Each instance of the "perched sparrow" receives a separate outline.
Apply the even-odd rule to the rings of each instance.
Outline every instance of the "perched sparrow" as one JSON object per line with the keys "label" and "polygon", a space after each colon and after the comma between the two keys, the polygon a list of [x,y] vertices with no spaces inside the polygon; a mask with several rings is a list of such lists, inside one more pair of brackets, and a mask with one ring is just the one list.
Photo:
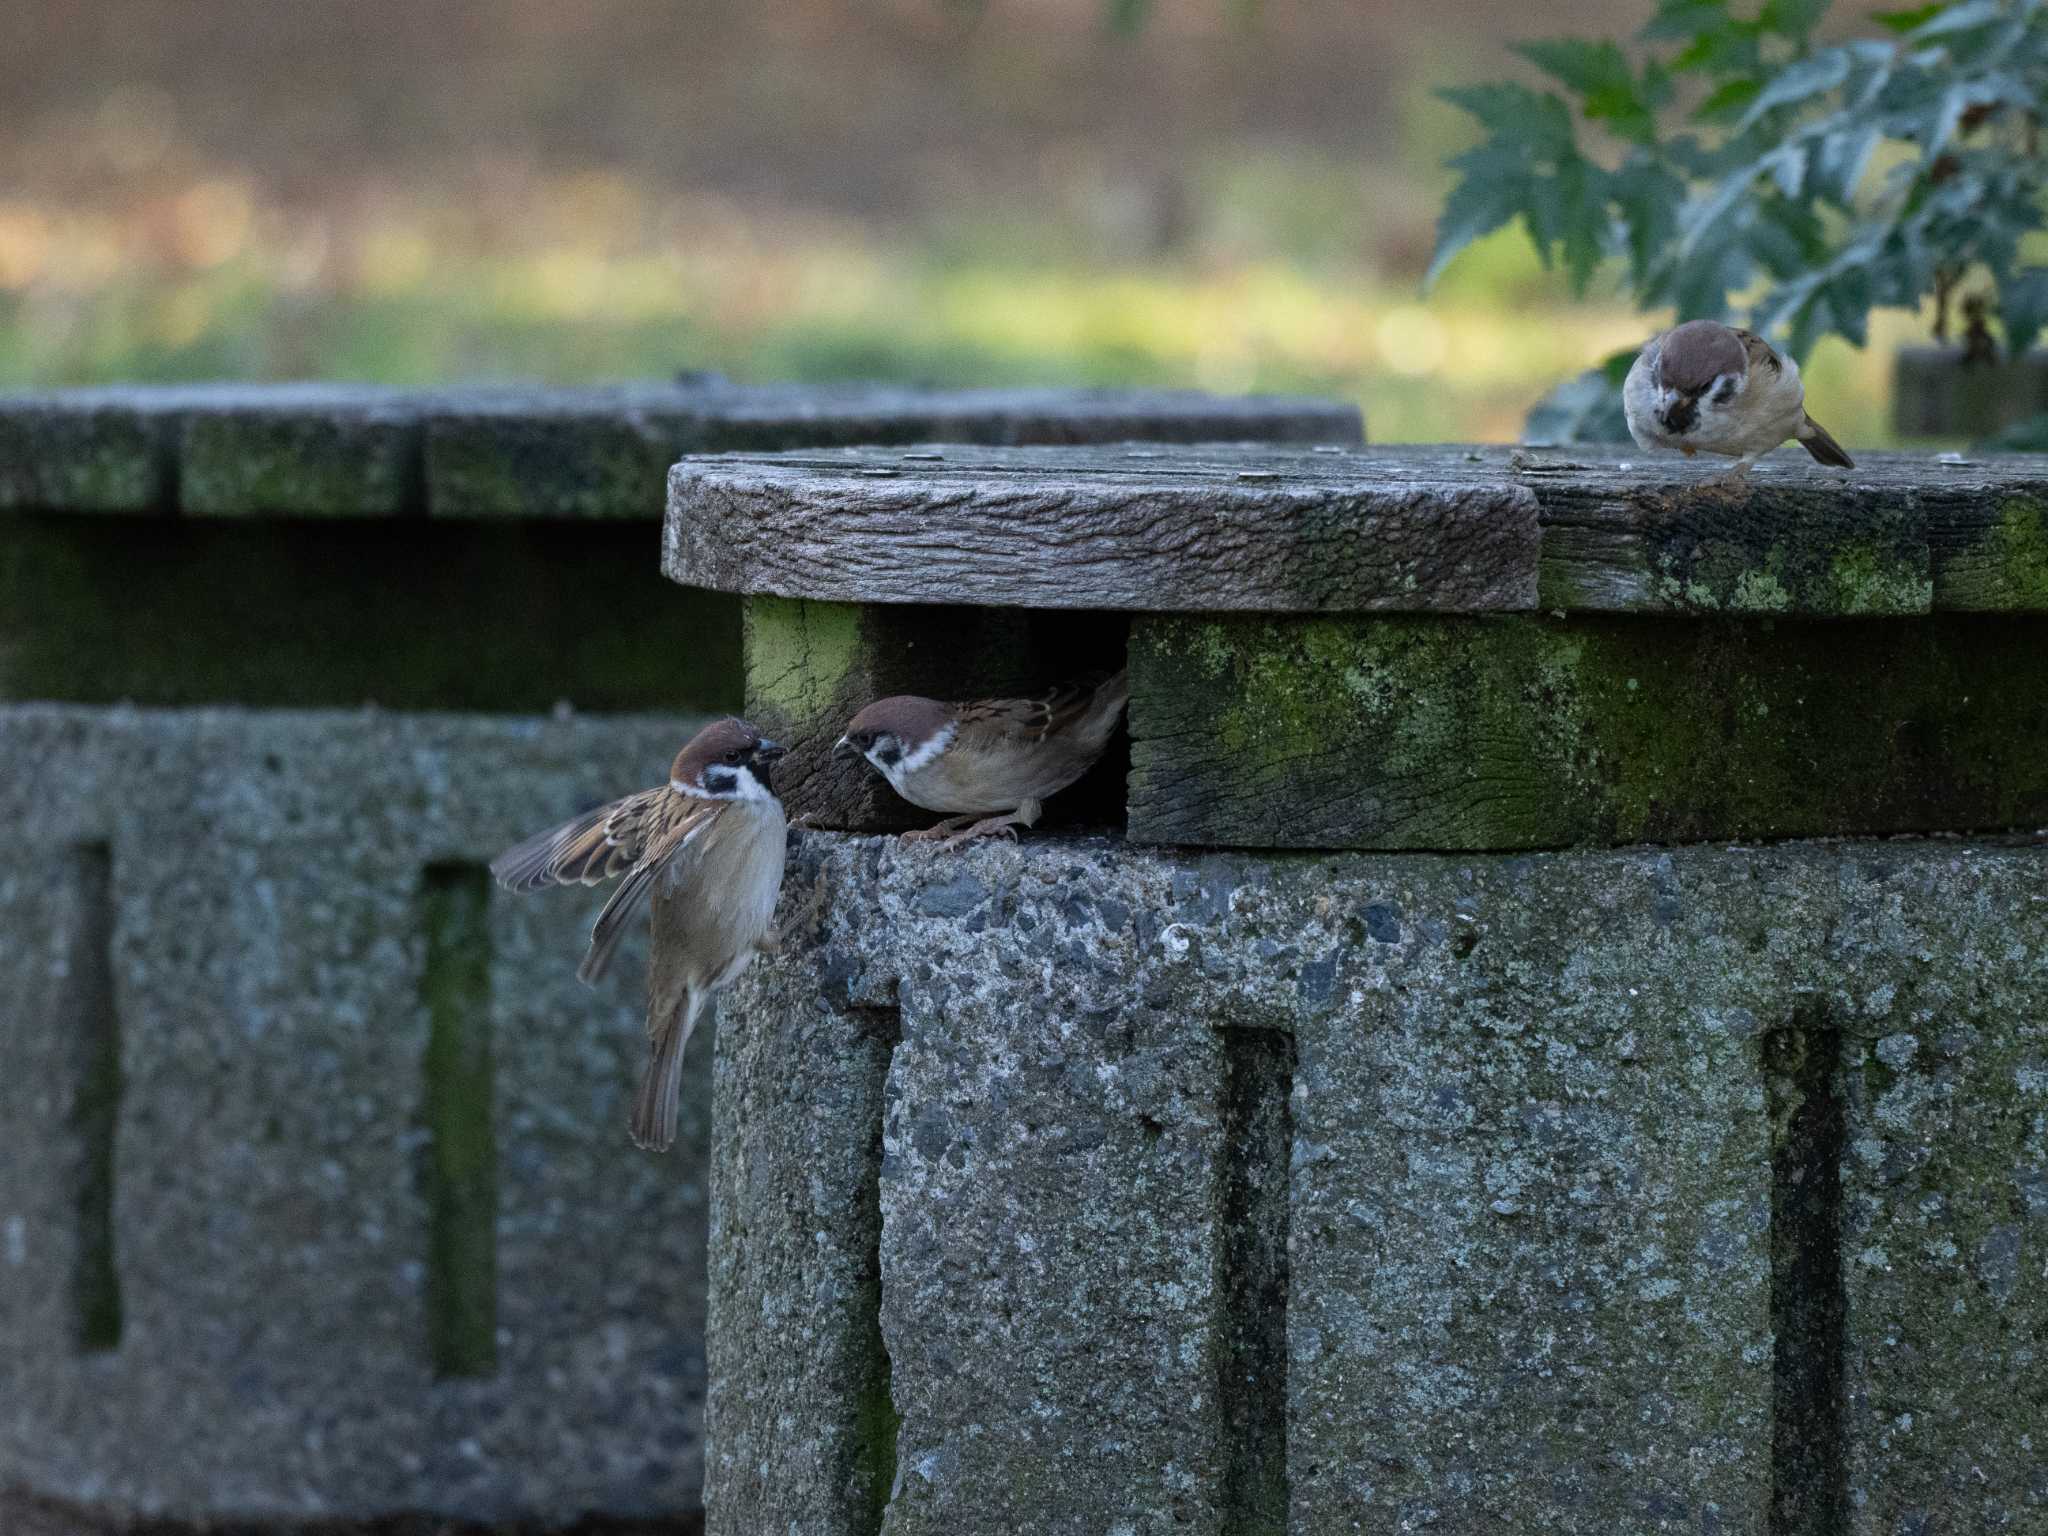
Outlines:
{"label": "perched sparrow", "polygon": [[912,839],[952,835],[946,846],[1036,823],[1044,799],[1077,781],[1101,756],[1129,697],[1127,674],[1122,670],[1095,688],[1065,687],[1040,698],[986,700],[955,705],[910,695],[886,697],[861,709],[834,746],[835,759],[865,758],[903,798],[924,809],[948,814],[948,819],[929,829],[905,835]]}
{"label": "perched sparrow", "polygon": [[1733,474],[1745,474],[1753,461],[1794,437],[1822,464],[1853,469],[1850,455],[1804,410],[1804,392],[1796,362],[1778,353],[1760,335],[1711,321],[1695,319],[1652,338],[1632,366],[1624,386],[1624,405],[1631,436],[1644,450],[1677,449],[1689,456],[1701,451],[1738,458]]}
{"label": "perched sparrow", "polygon": [[565,883],[597,884],[623,872],[625,879],[598,916],[578,977],[589,983],[602,975],[633,915],[658,880],[688,914],[681,942],[657,954],[650,982],[650,1054],[632,1110],[629,1133],[638,1147],[665,1151],[675,1136],[682,1058],[697,1018],[711,997],[738,977],[758,952],[775,950],[772,920],[784,866],[787,821],[771,784],[771,767],[785,750],[742,720],[724,719],[702,729],[675,757],[669,783],[604,805],[512,848],[492,863],[492,873],[507,890],[528,891]]}

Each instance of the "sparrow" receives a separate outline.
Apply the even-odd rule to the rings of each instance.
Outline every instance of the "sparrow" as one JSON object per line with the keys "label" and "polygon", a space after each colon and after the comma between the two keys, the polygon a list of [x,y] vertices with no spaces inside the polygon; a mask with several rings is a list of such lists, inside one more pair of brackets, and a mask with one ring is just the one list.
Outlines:
{"label": "sparrow", "polygon": [[1677,449],[1689,456],[1701,451],[1738,458],[1732,474],[1745,475],[1754,461],[1789,439],[1797,439],[1818,463],[1848,469],[1854,463],[1837,441],[1806,412],[1798,366],[1755,333],[1707,320],[1692,320],[1660,334],[1645,345],[1626,378],[1623,395],[1627,423],[1634,441],[1645,450]]}
{"label": "sparrow", "polygon": [[632,1108],[628,1130],[635,1145],[658,1153],[674,1142],[683,1052],[706,1002],[741,975],[757,954],[777,950],[772,918],[784,870],[787,822],[772,785],[772,765],[786,750],[741,719],[727,718],[706,726],[675,756],[667,785],[617,799],[516,845],[491,862],[491,871],[502,887],[516,893],[569,884],[594,885],[623,874],[624,879],[597,917],[578,978],[589,984],[602,976],[633,916],[656,884],[683,915],[677,942],[656,954],[650,976],[649,1055]]}
{"label": "sparrow", "polygon": [[833,748],[835,760],[866,759],[904,799],[921,808],[947,814],[947,819],[928,829],[904,834],[907,840],[950,836],[946,848],[992,833],[1015,836],[1015,828],[1035,825],[1045,799],[1072,784],[1099,760],[1129,699],[1128,674],[1122,670],[1095,687],[1063,686],[1041,697],[993,699],[954,704],[906,694],[871,702],[854,717]]}

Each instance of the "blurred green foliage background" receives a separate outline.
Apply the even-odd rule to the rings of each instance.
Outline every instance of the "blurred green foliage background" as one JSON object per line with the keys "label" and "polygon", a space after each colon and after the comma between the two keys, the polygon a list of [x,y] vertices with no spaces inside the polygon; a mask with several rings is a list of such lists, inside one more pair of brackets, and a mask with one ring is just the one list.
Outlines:
{"label": "blurred green foliage background", "polygon": [[[493,376],[571,382],[709,367],[741,380],[882,378],[951,384],[1106,383],[1325,393],[1361,401],[1375,440],[1511,439],[1544,389],[1647,333],[1610,284],[1575,304],[1511,229],[1464,255],[1425,303],[1417,293],[1453,154],[1474,130],[1433,88],[1516,73],[1507,40],[1566,33],[1628,37],[1648,14],[1647,0],[1387,0],[1161,0],[1135,32],[1111,26],[1099,0],[394,0],[40,0],[0,7],[0,386],[50,386],[125,379],[333,377],[415,384]],[[1845,441],[1880,443],[1891,347],[1926,334],[1922,317],[1883,315],[1865,352],[1828,341],[1809,367],[1809,392]],[[1853,28],[1863,8],[1843,5],[1831,29]]]}

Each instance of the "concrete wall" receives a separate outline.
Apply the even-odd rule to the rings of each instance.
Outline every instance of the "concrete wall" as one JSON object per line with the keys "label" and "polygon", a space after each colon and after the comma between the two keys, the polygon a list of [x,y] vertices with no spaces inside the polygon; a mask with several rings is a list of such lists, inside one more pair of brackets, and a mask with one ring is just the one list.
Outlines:
{"label": "concrete wall", "polygon": [[712,1532],[921,1533],[1577,1532],[1866,1533],[2032,1530],[2048,1520],[2048,1412],[2039,1357],[2048,1293],[2048,842],[1878,842],[1535,855],[1207,855],[1071,839],[940,854],[842,834],[806,833],[784,897],[789,953],[740,983],[717,1043],[707,1509]]}
{"label": "concrete wall", "polygon": [[[315,1513],[430,1508],[566,1519],[588,1509],[657,1512],[695,1506],[699,1486],[707,1109],[702,1075],[691,1074],[679,1147],[659,1160],[635,1153],[623,1127],[643,1048],[644,940],[594,993],[572,975],[601,895],[579,891],[513,900],[488,885],[482,862],[534,825],[661,776],[687,717],[535,720],[357,712],[168,711],[17,705],[0,708],[0,834],[17,851],[0,882],[0,1484],[143,1510]],[[444,1154],[482,1138],[496,1178],[468,1179]],[[479,987],[463,974],[464,956],[487,957]]]}

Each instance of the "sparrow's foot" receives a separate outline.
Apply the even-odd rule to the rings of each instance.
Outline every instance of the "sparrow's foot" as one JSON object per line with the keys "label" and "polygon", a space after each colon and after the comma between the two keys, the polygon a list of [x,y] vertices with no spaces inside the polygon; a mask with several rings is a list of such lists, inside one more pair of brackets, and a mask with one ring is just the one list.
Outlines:
{"label": "sparrow's foot", "polygon": [[1013,841],[1017,840],[1017,826],[1030,824],[1029,820],[1017,814],[1012,814],[984,819],[949,838],[941,845],[942,851],[952,851],[971,841],[987,836],[1005,836]]}
{"label": "sparrow's foot", "polygon": [[973,815],[962,815],[947,818],[929,828],[907,831],[901,834],[900,841],[907,843],[943,838],[965,826],[974,820]]}

